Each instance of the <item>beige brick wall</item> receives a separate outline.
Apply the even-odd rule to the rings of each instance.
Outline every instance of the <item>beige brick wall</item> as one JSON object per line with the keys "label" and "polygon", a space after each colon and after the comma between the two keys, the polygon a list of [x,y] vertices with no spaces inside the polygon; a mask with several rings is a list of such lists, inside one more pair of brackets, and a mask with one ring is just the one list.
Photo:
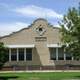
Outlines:
{"label": "beige brick wall", "polygon": [[[19,63],[23,65],[25,62],[25,65],[54,65],[54,60],[52,63],[50,59],[50,55],[49,48],[48,49],[47,44],[52,44],[61,43],[60,39],[60,35],[59,30],[58,28],[53,27],[49,24],[48,23],[46,20],[42,19],[37,19],[39,20],[34,21],[32,25],[30,26],[32,27],[26,28],[24,29],[11,35],[3,37],[4,38],[0,38],[0,42],[4,42],[6,46],[7,45],[24,45],[31,44],[35,44],[35,48],[33,50],[33,54],[32,52],[33,56],[32,55],[33,60],[32,61],[20,62],[18,62],[19,65]],[[37,33],[35,29],[39,26],[41,25],[46,31],[42,36],[41,36]],[[46,37],[48,39],[44,41],[35,41],[35,37]],[[16,63],[14,64],[18,64],[15,62],[13,63],[7,63],[6,65],[12,64]]]}

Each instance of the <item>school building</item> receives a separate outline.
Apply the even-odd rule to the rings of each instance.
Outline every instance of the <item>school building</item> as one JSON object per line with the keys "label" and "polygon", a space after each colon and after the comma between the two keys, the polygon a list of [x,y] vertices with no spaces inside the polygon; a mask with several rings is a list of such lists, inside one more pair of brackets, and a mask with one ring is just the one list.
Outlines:
{"label": "school building", "polygon": [[64,49],[62,47],[61,36],[61,32],[60,34],[59,28],[58,28],[54,26],[49,23],[48,22],[48,21],[42,18],[38,18],[40,19],[35,20],[31,25],[26,28],[26,27],[23,29],[19,31],[15,32],[14,32],[11,34],[6,36],[0,37],[0,42],[2,42],[9,48],[8,55],[8,60],[4,65],[3,70],[51,70],[58,69],[56,70],[63,69],[79,69],[80,61],[74,60],[73,56],[71,54],[65,53],[64,54]]}

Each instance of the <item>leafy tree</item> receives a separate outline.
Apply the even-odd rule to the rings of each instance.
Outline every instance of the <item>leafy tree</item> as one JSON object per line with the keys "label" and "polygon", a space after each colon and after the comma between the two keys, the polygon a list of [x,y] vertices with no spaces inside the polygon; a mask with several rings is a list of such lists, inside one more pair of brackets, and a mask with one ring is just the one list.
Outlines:
{"label": "leafy tree", "polygon": [[1,41],[0,44],[0,70],[4,64],[8,59],[8,48],[4,46],[4,45]]}
{"label": "leafy tree", "polygon": [[73,53],[72,54],[74,57],[74,59],[79,60],[80,58],[80,19],[79,10],[75,9],[76,8],[72,8],[70,9],[69,9],[66,15],[64,15],[63,19],[60,23],[61,28],[60,29],[62,35],[61,39],[64,45],[63,46],[65,50],[65,52],[69,53]]}

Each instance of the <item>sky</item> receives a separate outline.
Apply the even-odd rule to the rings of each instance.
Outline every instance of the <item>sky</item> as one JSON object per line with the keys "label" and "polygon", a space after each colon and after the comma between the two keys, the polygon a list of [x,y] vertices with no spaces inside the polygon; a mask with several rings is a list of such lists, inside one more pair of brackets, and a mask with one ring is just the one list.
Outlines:
{"label": "sky", "polygon": [[73,7],[78,8],[79,5],[78,4],[80,1],[80,0],[0,0],[0,36],[8,35],[9,34],[13,32],[17,31],[21,29],[29,26],[32,22],[38,18],[42,18],[46,19],[49,23],[55,26],[58,26],[58,22],[62,20],[64,14],[66,14],[69,8]]}

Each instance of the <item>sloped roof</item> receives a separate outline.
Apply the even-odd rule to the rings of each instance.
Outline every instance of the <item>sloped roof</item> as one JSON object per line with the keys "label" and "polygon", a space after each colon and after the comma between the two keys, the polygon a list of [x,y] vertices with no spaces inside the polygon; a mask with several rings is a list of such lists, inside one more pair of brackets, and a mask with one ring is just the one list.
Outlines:
{"label": "sloped roof", "polygon": [[54,27],[52,26],[54,25],[52,25],[49,23],[48,22],[46,19],[42,18],[39,18],[35,20],[31,23],[33,24],[31,24],[27,27],[24,28],[18,31],[14,32],[11,33],[11,34],[3,36],[0,37],[0,39],[6,37],[8,37],[12,35],[20,32],[26,29],[28,29],[34,25],[35,23],[36,22],[40,20],[47,22],[50,28],[51,27],[53,27],[54,30],[55,29],[60,29],[58,27]]}

